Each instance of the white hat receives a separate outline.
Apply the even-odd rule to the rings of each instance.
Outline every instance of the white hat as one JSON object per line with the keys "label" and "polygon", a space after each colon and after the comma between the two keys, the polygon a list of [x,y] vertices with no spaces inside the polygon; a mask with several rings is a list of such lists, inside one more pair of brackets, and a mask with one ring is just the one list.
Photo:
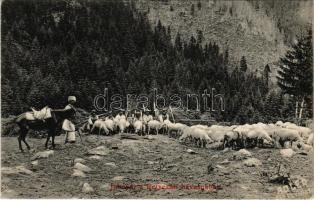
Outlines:
{"label": "white hat", "polygon": [[69,96],[68,99],[68,101],[75,101],[76,103],[76,97],[74,96]]}

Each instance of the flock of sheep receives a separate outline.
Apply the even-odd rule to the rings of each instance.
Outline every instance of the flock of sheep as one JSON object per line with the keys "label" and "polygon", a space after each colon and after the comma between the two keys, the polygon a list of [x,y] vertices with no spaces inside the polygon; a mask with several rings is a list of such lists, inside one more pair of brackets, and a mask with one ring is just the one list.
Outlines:
{"label": "flock of sheep", "polygon": [[266,124],[262,123],[252,124],[225,126],[215,125],[209,126],[197,124],[197,125],[190,126],[180,123],[174,123],[169,120],[169,115],[164,116],[160,114],[156,119],[151,115],[144,114],[139,117],[127,117],[123,114],[119,114],[114,117],[108,117],[96,120],[91,126],[90,133],[94,132],[98,130],[98,134],[104,133],[105,135],[109,135],[117,133],[134,133],[140,135],[153,134],[151,133],[161,134],[159,133],[166,134],[170,137],[179,138],[180,143],[187,143],[194,144],[199,147],[218,148],[224,149],[225,147],[234,148],[232,149],[240,148],[261,147],[265,146],[278,148],[295,143],[298,148],[306,149],[308,150],[313,148],[313,143],[314,139],[312,130],[310,128],[299,126],[293,123],[279,121],[274,124]]}

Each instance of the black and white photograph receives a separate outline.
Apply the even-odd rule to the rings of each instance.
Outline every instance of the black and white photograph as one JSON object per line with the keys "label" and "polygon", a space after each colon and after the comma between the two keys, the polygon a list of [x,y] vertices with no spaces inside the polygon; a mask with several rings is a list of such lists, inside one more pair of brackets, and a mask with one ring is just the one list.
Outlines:
{"label": "black and white photograph", "polygon": [[313,0],[1,0],[1,183],[0,198],[5,199],[314,199],[314,193],[313,43],[312,38]]}

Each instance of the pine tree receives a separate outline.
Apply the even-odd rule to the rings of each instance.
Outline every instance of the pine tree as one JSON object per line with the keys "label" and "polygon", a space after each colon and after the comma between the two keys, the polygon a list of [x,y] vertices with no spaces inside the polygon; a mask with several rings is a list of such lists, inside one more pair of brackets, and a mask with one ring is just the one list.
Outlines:
{"label": "pine tree", "polygon": [[[305,101],[310,98],[313,91],[313,85],[312,87],[313,77],[313,60],[312,37],[312,33],[313,32],[309,31],[308,35],[304,37],[300,38],[297,44],[293,45],[292,50],[288,51],[284,57],[280,59],[280,67],[277,78],[279,87],[282,89],[285,94],[293,95],[296,100],[296,113],[300,119],[302,116],[303,107],[306,102]],[[298,112],[298,107],[301,107]]]}
{"label": "pine tree", "polygon": [[201,11],[202,6],[201,1],[198,1],[197,6],[199,11],[200,9]]}
{"label": "pine tree", "polygon": [[177,33],[176,37],[175,38],[175,46],[176,50],[180,52],[181,51],[183,47],[182,46],[181,36],[180,33]]}
{"label": "pine tree", "polygon": [[195,12],[195,7],[193,3],[191,6],[190,13],[193,17]]}
{"label": "pine tree", "polygon": [[269,65],[267,64],[264,69],[263,73],[264,83],[265,84],[267,89],[269,88],[269,75],[271,71]]}
{"label": "pine tree", "polygon": [[242,72],[246,72],[247,70],[247,64],[245,56],[242,56],[241,58],[240,65],[240,69]]}

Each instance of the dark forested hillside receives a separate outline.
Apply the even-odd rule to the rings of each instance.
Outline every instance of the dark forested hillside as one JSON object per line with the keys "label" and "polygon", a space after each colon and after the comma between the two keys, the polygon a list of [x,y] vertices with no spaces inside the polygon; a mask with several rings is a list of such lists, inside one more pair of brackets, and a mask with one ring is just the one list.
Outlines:
{"label": "dark forested hillside", "polygon": [[90,110],[93,106],[93,100],[96,95],[102,93],[105,87],[109,88],[110,94],[119,93],[123,95],[130,93],[151,93],[153,88],[158,88],[158,92],[166,96],[176,93],[183,95],[187,93],[200,93],[205,89],[215,88],[217,92],[224,95],[226,103],[226,112],[214,112],[210,114],[218,120],[236,121],[241,123],[286,118],[293,112],[290,99],[276,91],[269,91],[267,69],[263,77],[257,77],[256,73],[247,70],[244,54],[238,66],[230,66],[228,59],[228,49],[222,52],[218,45],[213,42],[203,43],[201,31],[196,37],[191,36],[189,41],[185,42],[178,32],[171,43],[171,27],[165,26],[159,21],[156,26],[151,26],[145,13],[136,10],[134,4],[116,0],[112,1],[59,0],[40,1],[7,0],[2,3],[2,22],[1,47],[2,55],[1,64],[2,74],[1,83],[2,115],[17,114],[32,106],[38,108],[48,105],[52,107],[63,107],[68,95],[75,95],[78,99],[78,106]]}

